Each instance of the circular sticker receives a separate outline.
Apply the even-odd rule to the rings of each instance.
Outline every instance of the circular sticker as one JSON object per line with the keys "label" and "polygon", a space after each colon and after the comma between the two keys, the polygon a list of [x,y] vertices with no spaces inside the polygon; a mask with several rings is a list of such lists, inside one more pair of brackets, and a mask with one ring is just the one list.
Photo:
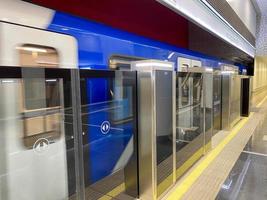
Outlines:
{"label": "circular sticker", "polygon": [[40,138],[34,143],[33,148],[34,152],[38,154],[42,154],[46,152],[49,148],[49,144],[50,144],[48,140],[45,138]]}
{"label": "circular sticker", "polygon": [[108,121],[104,121],[101,125],[100,129],[101,129],[102,134],[107,134],[110,130],[110,123]]}

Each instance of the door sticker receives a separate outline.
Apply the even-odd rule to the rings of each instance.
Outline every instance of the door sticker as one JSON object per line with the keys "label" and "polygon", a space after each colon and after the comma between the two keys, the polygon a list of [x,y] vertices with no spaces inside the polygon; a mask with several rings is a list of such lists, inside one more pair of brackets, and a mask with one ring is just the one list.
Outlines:
{"label": "door sticker", "polygon": [[49,148],[49,141],[45,138],[40,138],[34,143],[33,148],[34,152],[38,154],[42,154],[46,152]]}
{"label": "door sticker", "polygon": [[101,125],[100,129],[101,129],[102,134],[106,134],[105,135],[109,133],[110,129],[110,123],[108,121],[104,121]]}

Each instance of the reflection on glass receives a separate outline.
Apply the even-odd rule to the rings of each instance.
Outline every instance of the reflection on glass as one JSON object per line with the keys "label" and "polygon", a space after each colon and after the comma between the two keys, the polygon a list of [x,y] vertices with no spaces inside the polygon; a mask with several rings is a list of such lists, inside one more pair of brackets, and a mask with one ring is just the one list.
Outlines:
{"label": "reflection on glass", "polygon": [[80,79],[82,102],[82,118],[83,136],[85,187],[86,197],[92,197],[89,199],[98,199],[108,193],[115,188],[121,188],[119,193],[123,193],[124,197],[133,198],[137,196],[137,177],[136,120],[136,115],[135,111],[136,107],[136,72],[108,71],[96,71],[80,70]]}
{"label": "reflection on glass", "polygon": [[213,132],[214,134],[218,132],[221,128],[221,75],[219,74],[214,74],[213,81],[213,127],[214,131]]}
{"label": "reflection on glass", "polygon": [[[183,72],[178,72],[176,79],[176,89],[177,99],[176,106],[177,104],[176,115],[176,127],[176,152],[177,150],[176,159],[176,177],[179,178],[202,154],[204,150],[203,148],[204,140],[203,119],[204,115],[203,104],[203,76],[201,73]],[[184,168],[183,164],[190,159],[190,163]],[[186,104],[184,103],[187,98]]]}
{"label": "reflection on glass", "polygon": [[214,100],[213,98],[215,91],[213,87],[213,81],[214,83],[213,77],[213,73],[206,72],[204,81],[205,93],[205,150],[206,152],[210,150],[211,148],[211,140],[213,133],[213,116]]}
{"label": "reflection on glass", "polygon": [[182,94],[181,97],[181,106],[186,106],[190,105],[191,101],[190,103],[190,98],[191,94],[188,93],[193,91],[189,90],[189,80],[188,82],[189,76],[191,74],[187,74],[189,75],[185,77],[181,77],[181,87],[180,85]]}
{"label": "reflection on glass", "polygon": [[156,72],[156,78],[155,76],[156,83],[155,88],[156,86],[156,133],[157,137],[156,141],[157,161],[157,195],[159,196],[172,184],[173,178],[172,173],[173,175],[173,121],[172,110],[173,106],[172,97],[172,71],[165,71],[161,70]]}
{"label": "reflection on glass", "polygon": [[71,196],[74,200],[76,187],[74,161],[73,136],[72,121],[68,121],[71,125],[66,124],[64,120],[66,114],[65,109],[72,109],[71,101],[70,74],[68,70],[63,76],[60,69],[43,69],[6,67],[0,69],[0,91],[1,95],[0,102],[0,156],[1,160],[0,165],[0,191],[1,199],[10,200],[24,199],[31,200],[42,199],[40,200],[51,199],[67,199]]}
{"label": "reflection on glass", "polygon": [[217,195],[216,200],[227,199],[235,199],[239,200],[246,199],[266,199],[266,189],[267,185],[266,180],[266,169],[267,157],[253,154],[245,152],[242,152],[225,181],[222,185],[220,190]]}
{"label": "reflection on glass", "polygon": [[[63,114],[61,111],[63,107],[63,102],[60,102],[60,96],[64,95],[59,93],[63,92],[62,91],[63,84],[62,79],[31,78],[30,75],[32,72],[32,70],[24,70],[23,73],[24,77],[21,85],[23,90],[22,94],[24,97],[22,104],[23,111],[22,111],[24,130],[24,145],[29,148],[32,148],[36,139],[41,138],[45,136],[55,139],[59,138],[62,131],[62,120]],[[39,70],[42,74],[44,72]]]}

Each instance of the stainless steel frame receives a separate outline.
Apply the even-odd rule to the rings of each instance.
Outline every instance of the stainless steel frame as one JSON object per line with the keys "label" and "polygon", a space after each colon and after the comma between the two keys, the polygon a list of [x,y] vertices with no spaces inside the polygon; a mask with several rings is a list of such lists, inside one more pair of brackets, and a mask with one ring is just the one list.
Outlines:
{"label": "stainless steel frame", "polygon": [[[174,170],[175,166],[174,160],[175,150],[174,143],[175,133],[175,76],[173,63],[165,62],[154,60],[147,60],[145,61],[141,61],[133,62],[131,66],[132,70],[137,70],[137,82],[138,104],[138,117],[139,167],[139,187],[140,199],[148,200],[157,199],[164,193],[174,184],[175,176]],[[159,150],[158,140],[159,135],[169,127],[170,146],[167,150],[171,150],[171,156],[167,157],[164,162],[167,160],[167,167],[170,166],[170,172],[167,177],[164,177],[164,187],[159,182],[159,174],[161,171],[157,162]],[[163,172],[168,171],[165,165]],[[166,112],[170,110],[171,113]],[[167,101],[170,103],[165,103]]]}
{"label": "stainless steel frame", "polygon": [[213,97],[214,92],[214,88],[213,81],[214,74],[213,70],[207,71],[209,70],[205,70],[204,75],[204,87],[203,85],[204,91],[203,90],[204,96],[204,106],[203,104],[204,110],[204,136],[205,140],[204,145],[205,145],[204,148],[205,153],[209,151],[211,148],[211,140],[213,135],[214,127],[213,122],[214,124],[214,95]]}
{"label": "stainless steel frame", "polygon": [[241,118],[240,113],[240,98],[241,92],[240,94],[241,88],[241,80],[239,75],[238,74],[238,69],[233,66],[229,67],[230,66],[226,66],[222,67],[222,129],[228,130],[232,128]]}

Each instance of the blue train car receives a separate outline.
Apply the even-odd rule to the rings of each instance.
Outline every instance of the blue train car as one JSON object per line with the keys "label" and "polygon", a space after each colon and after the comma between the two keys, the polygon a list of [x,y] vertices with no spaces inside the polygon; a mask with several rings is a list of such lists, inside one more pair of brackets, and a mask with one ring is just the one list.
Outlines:
{"label": "blue train car", "polygon": [[[51,22],[46,30],[72,35],[77,39],[78,45],[79,67],[82,69],[96,69],[105,70],[109,69],[110,62],[110,58],[115,55],[137,58],[148,59],[154,59],[174,62],[177,68],[177,57],[182,57],[201,61],[203,66],[217,68],[223,63],[232,63],[224,60],[220,60],[200,53],[187,50],[139,36],[126,32],[101,24],[59,12],[56,12]],[[133,132],[131,128],[133,126],[130,122],[126,125],[127,131],[122,132],[118,135],[115,129],[107,134],[103,134],[101,129],[97,128],[102,123],[109,120],[106,110],[89,116],[87,123],[93,125],[89,127],[88,141],[90,148],[89,156],[91,162],[88,169],[92,175],[89,182],[93,183],[116,171],[115,167],[118,161],[125,150]],[[110,82],[105,78],[97,78],[87,81],[87,91],[89,95],[86,104],[92,105],[96,103],[95,107],[90,105],[89,110],[100,110],[109,105],[105,104],[97,104],[99,102],[107,102],[111,101],[111,97],[107,93]],[[121,145],[121,139],[115,139],[118,137],[123,137],[125,142]]]}
{"label": "blue train car", "polygon": [[[89,186],[93,185],[93,189],[100,193],[106,193],[102,191],[106,185],[98,185],[98,182],[112,176],[111,181],[117,183],[114,185],[120,185],[129,172],[125,169],[133,157],[137,155],[137,145],[135,141],[137,132],[136,85],[136,73],[110,69],[113,58],[123,58],[127,60],[152,59],[173,62],[177,70],[178,66],[178,58],[181,57],[196,60],[201,62],[203,67],[218,68],[223,64],[235,64],[229,61],[222,60],[200,53],[181,48],[130,33],[95,22],[60,12],[35,6],[24,2],[16,1],[8,2],[7,0],[0,9],[0,17],[10,23],[41,29],[47,32],[59,33],[71,36],[76,39],[78,51],[78,66],[80,69],[80,77],[82,113],[83,149],[83,164],[85,185]],[[68,174],[68,179],[75,179],[73,166],[73,157],[67,155],[67,161],[71,165],[63,168],[72,168],[72,172]],[[70,196],[75,193],[75,186],[71,186],[69,182],[74,185],[74,181],[67,181],[69,189],[61,189]],[[32,20],[32,14],[38,14],[36,21]],[[62,44],[62,48],[68,48],[68,44]],[[241,71],[246,66],[238,65]],[[62,149],[66,143],[62,141]],[[11,10],[15,11],[10,13],[5,10]],[[114,188],[107,188],[108,191]],[[63,177],[66,172],[62,172]],[[136,164],[134,167],[139,168]],[[30,9],[28,12],[24,10]]]}

